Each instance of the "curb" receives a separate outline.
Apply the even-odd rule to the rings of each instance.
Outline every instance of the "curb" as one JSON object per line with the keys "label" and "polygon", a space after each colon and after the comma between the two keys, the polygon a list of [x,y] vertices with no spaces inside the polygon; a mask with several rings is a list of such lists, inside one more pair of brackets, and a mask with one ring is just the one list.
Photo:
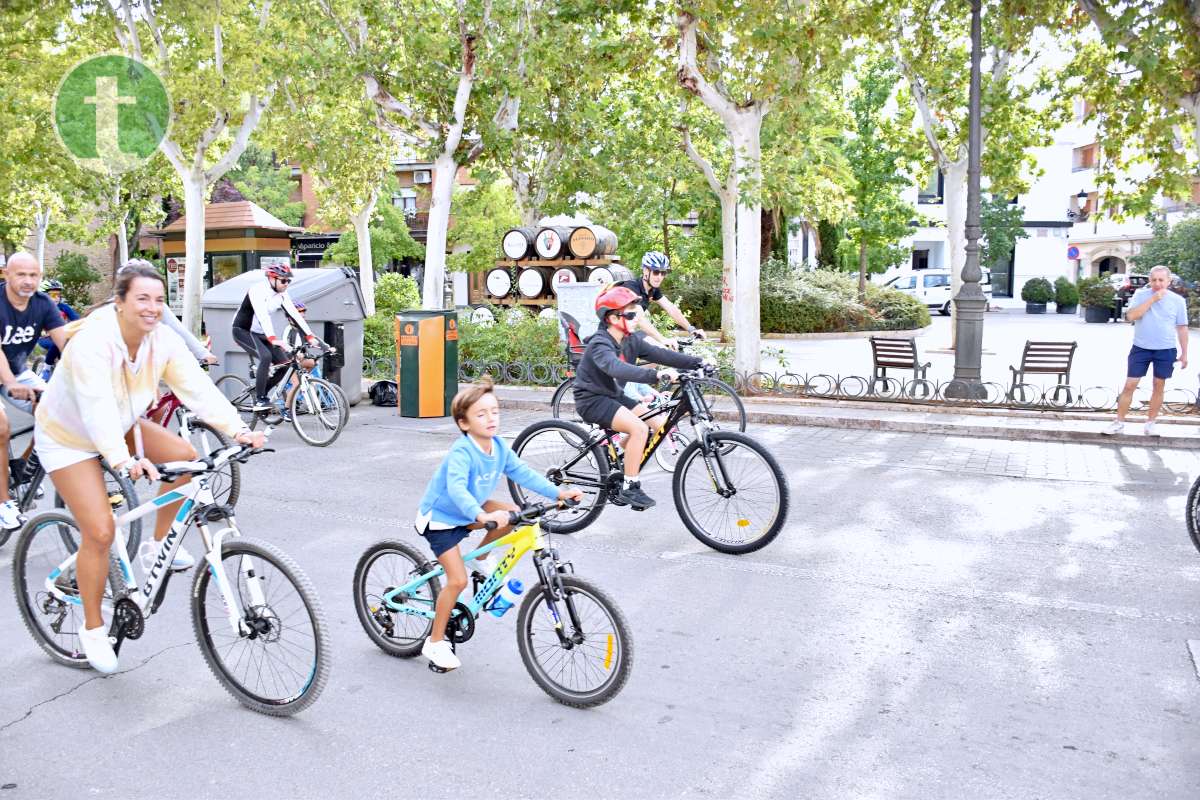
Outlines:
{"label": "curb", "polygon": [[864,339],[874,336],[884,336],[890,338],[915,338],[921,335],[931,327],[931,325],[916,329],[833,332],[797,333],[760,333],[760,338],[764,340],[827,340],[850,339]]}
{"label": "curb", "polygon": [[[949,420],[876,418],[857,416],[851,417],[836,415],[755,409],[747,407],[747,421],[759,424],[785,425],[885,432],[917,433],[1048,442],[1078,443],[1200,450],[1200,437],[1162,435],[1151,437],[1127,433],[1107,435],[1098,432],[1064,428],[1045,428],[1019,424],[999,426]],[[505,395],[502,399],[505,407],[524,410],[543,410],[549,412],[548,401],[538,398],[522,398]],[[719,416],[733,418],[727,413]]]}

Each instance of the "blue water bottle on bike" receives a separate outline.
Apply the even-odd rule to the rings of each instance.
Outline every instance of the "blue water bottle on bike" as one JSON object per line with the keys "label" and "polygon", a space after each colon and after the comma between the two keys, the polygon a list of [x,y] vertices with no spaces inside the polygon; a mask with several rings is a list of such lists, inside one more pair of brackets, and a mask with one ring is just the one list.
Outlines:
{"label": "blue water bottle on bike", "polygon": [[515,605],[524,589],[522,581],[515,579],[511,579],[501,587],[488,610],[496,617],[501,617],[511,608]]}

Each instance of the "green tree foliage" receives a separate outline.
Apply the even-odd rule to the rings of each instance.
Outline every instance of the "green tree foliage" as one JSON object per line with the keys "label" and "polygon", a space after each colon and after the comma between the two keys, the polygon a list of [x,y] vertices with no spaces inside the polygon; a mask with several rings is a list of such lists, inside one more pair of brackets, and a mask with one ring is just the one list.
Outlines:
{"label": "green tree foliage", "polygon": [[846,230],[858,253],[858,290],[860,297],[865,296],[867,274],[873,254],[877,265],[883,261],[881,272],[902,257],[895,243],[909,232],[908,223],[916,216],[916,209],[901,199],[901,193],[911,185],[911,172],[917,160],[911,137],[905,135],[912,125],[913,113],[910,105],[902,106],[899,116],[885,113],[899,78],[891,61],[881,59],[869,63],[850,99],[853,127],[842,147],[854,179],[853,210],[845,223]]}
{"label": "green tree foliage", "polygon": [[389,318],[405,310],[420,308],[421,300],[419,288],[414,280],[396,273],[386,273],[380,277],[376,287],[377,297],[377,313]]}
{"label": "green tree foliage", "polygon": [[993,195],[984,199],[981,205],[981,220],[982,238],[981,266],[995,270],[1008,263],[1019,239],[1029,237],[1023,226],[1024,208],[1010,203],[1007,198]]}
{"label": "green tree foliage", "polygon": [[1172,272],[1189,281],[1200,281],[1200,218],[1192,218],[1183,220],[1170,227],[1164,219],[1158,218],[1153,224],[1153,238],[1142,246],[1140,253],[1132,259],[1139,271],[1147,271],[1154,266],[1162,264],[1171,268]]}
{"label": "green tree foliage", "polygon": [[[380,271],[395,261],[410,258],[421,258],[425,249],[411,237],[403,212],[389,203],[379,205],[369,225],[372,260],[376,271]],[[338,240],[325,251],[323,262],[330,264],[341,264],[357,268],[359,264],[357,238],[353,230],[348,230],[340,236]]]}
{"label": "green tree foliage", "polygon": [[62,282],[64,300],[77,309],[81,309],[91,304],[90,288],[104,278],[99,272],[92,268],[86,256],[82,254],[68,251],[61,254],[57,260],[53,269],[49,272],[49,276]]}
{"label": "green tree foliage", "polygon": [[498,254],[502,236],[510,228],[520,225],[521,220],[512,186],[507,180],[492,182],[471,187],[461,187],[455,192],[453,224],[449,232],[450,255],[447,260],[449,270],[465,272],[481,272],[493,266]]}
{"label": "green tree foliage", "polygon": [[[1105,195],[1100,212],[1118,219],[1151,211],[1159,193],[1181,200],[1190,196],[1191,182],[1200,166],[1200,35],[1200,13],[1194,0],[1131,3],[1112,0],[1077,0],[1101,36],[1101,41],[1086,41],[1079,46],[1064,83],[1065,91],[1088,101],[1088,119],[1096,124],[1102,156],[1095,176]],[[1125,177],[1129,168],[1145,162],[1152,164],[1152,170],[1137,170],[1143,177],[1133,182]]]}
{"label": "green tree foliage", "polygon": [[238,160],[236,167],[227,175],[241,194],[287,224],[298,227],[302,224],[306,207],[302,201],[293,201],[291,197],[297,186],[290,176],[290,168],[276,160],[273,153],[250,144]]}

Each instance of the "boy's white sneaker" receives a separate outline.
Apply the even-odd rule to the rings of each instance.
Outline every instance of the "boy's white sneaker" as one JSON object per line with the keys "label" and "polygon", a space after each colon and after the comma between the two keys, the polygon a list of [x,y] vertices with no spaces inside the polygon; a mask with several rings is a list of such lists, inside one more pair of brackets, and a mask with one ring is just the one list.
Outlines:
{"label": "boy's white sneaker", "polygon": [[1104,435],[1113,435],[1123,432],[1124,424],[1120,419],[1112,423],[1100,432]]}
{"label": "boy's white sneaker", "polygon": [[479,573],[486,578],[489,577],[494,567],[491,558],[487,555],[473,559],[468,565],[468,572],[474,571]]}
{"label": "boy's white sneaker", "polygon": [[1155,436],[1160,435],[1155,431],[1157,421],[1154,419],[1149,419],[1144,425],[1144,435],[1149,436]]}
{"label": "boy's white sneaker", "polygon": [[105,625],[91,630],[82,625],[77,632],[85,655],[93,668],[104,674],[110,674],[116,671],[118,664],[118,658],[112,646],[112,642]]}
{"label": "boy's white sneaker", "polygon": [[452,650],[449,641],[445,639],[435,642],[430,638],[426,638],[422,648],[422,654],[440,669],[449,670],[457,669],[461,666],[461,662]]}

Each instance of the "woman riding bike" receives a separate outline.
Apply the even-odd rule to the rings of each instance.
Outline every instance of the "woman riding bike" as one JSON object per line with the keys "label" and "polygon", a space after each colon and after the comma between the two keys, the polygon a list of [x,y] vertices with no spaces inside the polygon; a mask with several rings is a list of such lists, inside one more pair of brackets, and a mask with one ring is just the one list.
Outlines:
{"label": "woman riding bike", "polygon": [[276,332],[289,322],[304,333],[306,342],[313,345],[318,341],[290,298],[287,287],[293,281],[293,272],[289,264],[273,264],[263,269],[265,280],[251,286],[234,319],[232,331],[234,340],[253,358],[257,359],[254,412],[271,410],[269,392],[286,374],[287,370],[278,370],[271,376],[272,364],[286,364],[290,357],[280,345]]}
{"label": "woman riding bike", "polygon": [[[127,266],[116,275],[115,302],[93,312],[82,324],[61,358],[55,377],[44,394],[36,412],[35,448],[57,491],[77,521],[82,537],[76,565],[76,578],[86,620],[78,635],[88,660],[99,672],[112,673],[118,661],[105,627],[101,607],[114,533],[114,519],[98,456],[102,456],[114,469],[127,470],[131,478],[159,478],[153,463],[196,458],[195,450],[184,439],[141,417],[154,399],[161,380],[200,418],[244,444],[262,447],[263,435],[250,433],[234,408],[214,386],[179,337],[161,325],[166,291],[161,277],[153,267]],[[158,512],[155,539],[165,538],[177,509],[173,503]],[[195,562],[181,548],[171,568],[184,570]],[[188,481],[186,477],[162,486],[162,493]]]}

